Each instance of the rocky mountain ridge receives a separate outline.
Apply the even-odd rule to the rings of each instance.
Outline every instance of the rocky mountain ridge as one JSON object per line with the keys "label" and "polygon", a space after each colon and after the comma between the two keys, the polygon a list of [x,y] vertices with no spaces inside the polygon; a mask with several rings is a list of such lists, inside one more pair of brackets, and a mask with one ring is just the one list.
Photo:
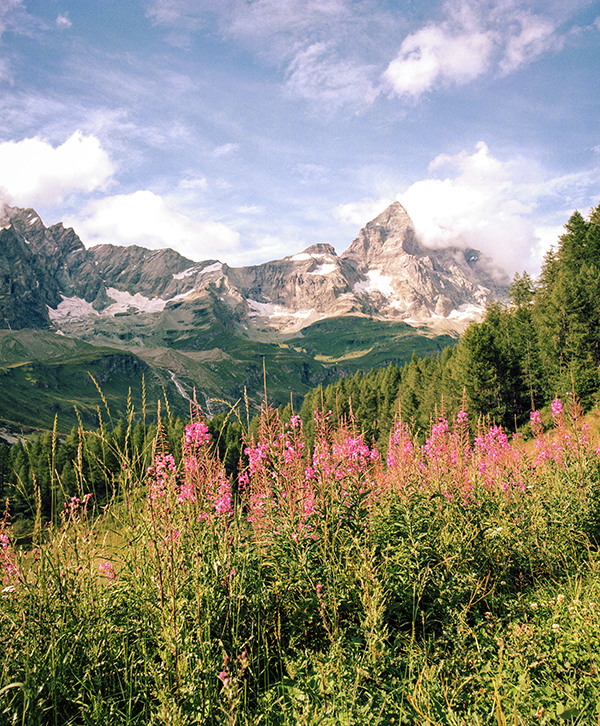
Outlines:
{"label": "rocky mountain ridge", "polygon": [[299,253],[259,265],[235,268],[216,260],[193,262],[174,251],[104,245],[86,249],[74,231],[59,224],[46,227],[33,209],[5,208],[0,214],[0,424],[17,433],[20,426],[53,428],[56,415],[60,431],[80,422],[97,426],[100,401],[115,417],[127,415],[129,398],[137,412],[162,399],[164,408],[185,418],[195,397],[210,415],[246,399],[254,411],[262,404],[266,372],[270,403],[299,405],[307,390],[361,370],[407,362],[413,354],[432,355],[455,343],[457,330],[491,298],[504,296],[505,289],[488,262],[472,250],[425,250],[417,241],[409,216],[397,203],[369,223],[341,256],[328,244],[313,245]]}
{"label": "rocky mountain ridge", "polygon": [[366,225],[341,256],[328,244],[313,245],[298,254],[258,265],[234,268],[215,259],[195,263],[172,250],[102,245],[86,249],[74,231],[59,224],[46,228],[34,210],[6,207],[0,217],[0,326],[6,328],[58,328],[77,319],[133,314],[163,314],[165,310],[212,296],[240,329],[253,333],[291,334],[323,318],[355,315],[422,325],[445,324],[449,330],[478,315],[489,299],[505,297],[508,279],[477,251],[454,248],[439,250],[425,249],[417,240],[410,217],[397,201]]}

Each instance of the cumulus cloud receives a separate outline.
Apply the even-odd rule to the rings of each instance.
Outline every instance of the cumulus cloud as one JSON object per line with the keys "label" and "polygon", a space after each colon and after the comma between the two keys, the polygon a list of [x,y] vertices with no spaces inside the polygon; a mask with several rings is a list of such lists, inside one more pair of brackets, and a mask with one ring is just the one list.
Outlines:
{"label": "cumulus cloud", "polygon": [[489,32],[453,32],[442,26],[429,25],[406,38],[403,42],[398,55],[389,65],[383,77],[389,83],[396,94],[417,97],[439,82],[463,84],[479,76],[488,68],[493,47],[493,35]]}
{"label": "cumulus cloud", "polygon": [[163,198],[147,190],[141,190],[134,193],[111,196],[89,202],[81,214],[65,220],[65,224],[73,227],[87,246],[100,244],[137,245],[152,249],[169,247],[176,250],[186,257],[197,261],[220,256],[222,252],[235,251],[239,244],[239,234],[221,223],[212,221],[198,222],[172,209]]}
{"label": "cumulus cloud", "polygon": [[60,29],[68,29],[72,27],[72,23],[69,18],[67,13],[63,14],[59,14],[57,17],[55,22],[57,27]]}
{"label": "cumulus cloud", "polygon": [[107,188],[114,171],[114,165],[98,139],[93,135],[85,135],[80,131],[76,131],[62,144],[55,148],[48,142],[38,137],[28,138],[17,142],[11,141],[0,143],[0,187],[4,188],[14,204],[23,206],[50,205],[59,203],[74,192],[90,192]]}
{"label": "cumulus cloud", "polygon": [[518,163],[503,162],[493,157],[485,143],[479,141],[473,154],[463,152],[453,156],[440,154],[430,165],[430,177],[416,182],[398,197],[414,222],[417,234],[424,245],[434,248],[451,246],[470,247],[480,250],[500,264],[511,275],[524,269],[535,272],[539,269],[542,256],[548,244],[548,228],[537,230],[532,220],[536,198],[544,194],[544,189],[521,177]]}
{"label": "cumulus cloud", "polygon": [[469,0],[449,0],[445,5],[445,19],[437,23],[430,23],[405,37],[396,58],[392,60],[384,74],[384,80],[392,94],[416,99],[426,92],[439,86],[460,85],[470,82],[488,72],[496,72],[503,76],[513,72],[542,54],[562,47],[563,39],[555,32],[558,22],[549,17],[534,14],[523,8],[524,3],[507,0],[492,3]]}

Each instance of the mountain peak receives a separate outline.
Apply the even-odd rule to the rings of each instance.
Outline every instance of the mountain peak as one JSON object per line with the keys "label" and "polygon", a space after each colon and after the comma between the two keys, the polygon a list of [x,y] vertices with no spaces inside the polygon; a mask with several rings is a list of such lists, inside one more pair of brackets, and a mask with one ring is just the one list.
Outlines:
{"label": "mountain peak", "polygon": [[412,227],[412,221],[405,208],[396,200],[379,215],[366,226],[373,225],[377,226],[386,225],[402,223]]}
{"label": "mountain peak", "polygon": [[318,243],[312,245],[304,250],[303,249],[303,254],[318,255],[328,255],[333,257],[337,257],[337,253],[332,245],[324,243]]}
{"label": "mountain peak", "polygon": [[394,257],[402,253],[410,255],[419,255],[424,253],[416,239],[412,220],[400,202],[395,202],[359,231],[359,235],[342,255],[342,258],[354,260],[359,266],[369,268],[372,258]]}

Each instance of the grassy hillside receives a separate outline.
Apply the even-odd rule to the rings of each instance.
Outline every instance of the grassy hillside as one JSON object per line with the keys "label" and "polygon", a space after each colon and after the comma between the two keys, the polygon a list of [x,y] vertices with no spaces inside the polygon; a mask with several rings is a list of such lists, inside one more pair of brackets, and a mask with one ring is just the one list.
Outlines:
{"label": "grassy hillside", "polygon": [[0,331],[0,421],[18,431],[21,426],[37,429],[52,429],[56,414],[59,431],[64,432],[79,424],[76,409],[84,426],[97,426],[99,408],[104,419],[108,418],[106,407],[99,392],[100,387],[114,421],[126,415],[130,393],[132,406],[141,414],[144,403],[144,389],[148,414],[156,416],[158,400],[167,396],[177,413],[184,416],[189,412],[189,403],[183,401],[170,377],[160,375],[139,357],[125,351],[107,347],[98,347],[76,340],[41,331]]}
{"label": "grassy hillside", "polygon": [[426,329],[417,330],[405,323],[380,321],[362,317],[349,316],[320,321],[302,330],[298,336],[288,341],[289,346],[305,351],[326,366],[337,365],[342,366],[350,372],[365,371],[392,363],[399,365],[409,361],[414,351],[419,357],[441,352],[443,348],[456,342],[456,338],[448,335],[434,335]]}
{"label": "grassy hillside", "polygon": [[209,314],[207,306],[199,303],[198,308],[177,310],[158,316],[132,315],[74,324],[68,328],[70,335],[82,335],[85,339],[37,331],[0,331],[0,422],[15,427],[51,428],[56,414],[60,432],[77,425],[76,406],[86,426],[96,425],[99,405],[105,416],[104,405],[92,378],[100,385],[114,419],[125,416],[129,391],[135,411],[141,415],[144,389],[147,411],[154,416],[158,400],[167,398],[171,411],[185,417],[195,392],[198,402],[212,414],[247,396],[252,409],[258,410],[264,397],[264,383],[266,374],[268,400],[275,405],[286,404],[292,398],[298,408],[305,394],[320,383],[328,384],[344,376],[391,363],[402,364],[410,359],[414,351],[421,355],[435,353],[456,340],[448,336],[431,336],[402,323],[388,323],[357,317],[328,320],[311,325],[295,337],[281,342],[264,342],[252,340],[238,327]]}

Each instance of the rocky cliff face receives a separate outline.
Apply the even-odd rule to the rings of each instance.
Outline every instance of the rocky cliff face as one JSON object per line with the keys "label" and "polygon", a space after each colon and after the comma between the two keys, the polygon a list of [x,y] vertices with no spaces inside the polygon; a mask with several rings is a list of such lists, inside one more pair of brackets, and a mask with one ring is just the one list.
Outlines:
{"label": "rocky cliff face", "polygon": [[342,259],[352,263],[361,280],[354,288],[355,294],[371,298],[383,317],[424,321],[437,317],[447,318],[454,312],[457,316],[467,308],[484,306],[490,299],[505,297],[508,280],[502,271],[494,268],[492,261],[483,257],[478,251],[470,249],[448,248],[441,250],[426,249],[417,241],[412,222],[402,206],[397,201],[361,230],[358,237],[342,255]]}
{"label": "rocky cliff face", "polygon": [[474,250],[427,250],[418,243],[410,217],[399,203],[394,203],[362,230],[346,251],[339,257],[331,245],[317,244],[285,259],[236,269],[214,260],[195,263],[168,249],[159,250],[103,245],[86,250],[74,231],[60,224],[46,228],[33,210],[6,207],[0,215],[0,327],[59,327],[68,320],[93,317],[98,321],[118,315],[165,315],[175,307],[194,306],[197,301],[213,299],[242,330],[281,333],[294,332],[317,320],[351,314],[423,324],[438,320],[456,321],[477,314],[490,299],[505,296],[508,281],[492,275],[491,263]]}
{"label": "rocky cliff face", "polygon": [[330,245],[315,245],[296,255],[258,266],[228,270],[228,279],[248,302],[248,314],[255,322],[289,332],[319,319],[351,314],[426,324],[442,319],[456,323],[477,316],[490,299],[505,297],[508,281],[502,271],[494,269],[491,260],[483,258],[478,251],[453,248],[430,250],[420,245],[415,235],[413,224],[403,207],[397,201],[359,232],[359,236],[340,257]]}

